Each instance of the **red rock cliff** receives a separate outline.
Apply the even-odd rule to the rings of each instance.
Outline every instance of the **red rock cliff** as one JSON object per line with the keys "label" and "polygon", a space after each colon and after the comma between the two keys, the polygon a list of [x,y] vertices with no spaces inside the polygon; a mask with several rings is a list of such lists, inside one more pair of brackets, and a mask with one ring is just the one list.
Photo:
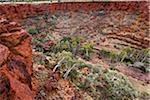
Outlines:
{"label": "red rock cliff", "polygon": [[32,88],[31,83],[32,65],[32,55],[31,42],[31,38],[27,32],[21,28],[19,24],[4,19],[0,19],[0,100],[32,100],[33,98],[31,91]]}
{"label": "red rock cliff", "polygon": [[82,11],[80,10],[87,11],[94,11],[98,10],[113,11],[119,10],[120,11],[126,11],[130,13],[142,13],[143,17],[147,19],[145,20],[148,20],[149,13],[148,6],[149,5],[147,1],[132,1],[128,2],[71,2],[57,3],[35,4],[4,4],[0,5],[0,17],[10,18],[12,20],[18,21],[18,20],[26,18],[30,16],[33,16],[46,13],[48,12],[52,13],[60,10],[63,11]]}

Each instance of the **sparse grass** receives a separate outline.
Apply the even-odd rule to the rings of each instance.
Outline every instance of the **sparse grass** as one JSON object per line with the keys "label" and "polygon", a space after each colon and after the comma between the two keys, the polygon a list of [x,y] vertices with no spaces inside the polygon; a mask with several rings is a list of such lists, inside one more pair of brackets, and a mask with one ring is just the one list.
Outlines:
{"label": "sparse grass", "polygon": [[[73,51],[72,53],[70,48],[70,51],[64,51],[66,50],[61,51],[61,50],[55,53],[52,54],[54,55],[49,55],[54,62],[58,63],[54,66],[52,67],[55,69],[54,71],[58,70],[61,73],[62,77],[69,80],[76,86],[81,90],[86,91],[91,97],[95,99],[97,98],[102,99],[106,98],[109,100],[122,100],[122,98],[125,99],[133,99],[137,98],[139,94],[138,93],[136,90],[124,75],[121,74],[115,70],[106,70],[102,69],[102,66],[98,65],[89,64],[85,62],[80,60],[74,56]],[[122,56],[122,54],[124,58],[122,51],[119,56],[119,54],[105,50],[101,50],[99,54],[110,59],[111,61],[111,62],[115,60],[121,61],[118,57]],[[90,71],[88,75],[84,74],[81,73],[81,70],[86,67],[90,70]],[[93,45],[89,45],[82,48],[88,49],[91,53],[93,49]],[[64,38],[62,43],[65,43],[66,41],[70,42],[70,46],[72,42],[72,40],[69,38]],[[42,60],[38,60],[41,65],[45,64],[43,59]],[[127,53],[126,56],[130,56],[131,55]],[[55,68],[57,65],[59,65],[59,67]],[[59,63],[60,61],[61,63],[61,64]]]}
{"label": "sparse grass", "polygon": [[93,47],[94,47],[95,44],[92,42],[87,42],[87,44],[82,44],[83,38],[77,37],[78,36],[74,37],[63,37],[57,44],[53,49],[52,47],[52,51],[56,53],[58,52],[62,52],[64,50],[70,52],[72,52],[73,55],[76,56],[80,54],[84,56],[82,57],[85,58],[87,60],[89,60],[91,56],[91,55],[94,51]]}
{"label": "sparse grass", "polygon": [[[92,43],[82,44],[82,40],[77,37],[63,37],[58,43],[55,47],[51,48],[53,51],[48,51],[47,57],[48,56],[52,58],[50,59],[56,63],[56,64],[50,67],[53,68],[53,72],[58,71],[61,73],[62,78],[70,80],[73,84],[81,90],[85,91],[94,99],[98,99],[96,98],[102,99],[107,98],[107,100],[111,100],[134,99],[138,97],[139,95],[137,91],[132,85],[126,77],[115,70],[105,70],[99,65],[95,66],[97,65],[89,64],[87,63],[78,59],[81,55],[78,54],[83,54],[85,60],[89,60],[93,52],[94,54],[95,52],[93,48],[95,43]],[[148,52],[147,50],[139,51],[134,50],[130,48],[125,48],[127,49],[123,49],[120,53],[118,53],[103,49],[99,51],[99,55],[110,60],[111,62],[112,63],[117,62],[128,63],[124,60],[128,59],[131,59],[131,61],[141,61],[145,62],[147,58],[143,58],[147,56]],[[81,73],[81,70],[86,67],[90,70],[90,71],[88,75],[84,74]],[[45,63],[43,59],[42,59],[38,61],[40,65],[44,65]],[[143,52],[142,56],[137,54],[141,53]],[[131,55],[137,58],[135,59],[132,58]],[[42,41],[38,40],[37,43],[41,42]],[[79,55],[77,57],[76,53],[77,54]],[[134,56],[135,55],[139,55],[138,56]]]}
{"label": "sparse grass", "polygon": [[116,53],[115,52],[104,49],[100,50],[99,52],[99,56],[105,58],[109,59],[111,62],[117,62],[117,63],[119,62],[127,64],[134,64],[134,62],[140,62],[144,64],[145,65],[144,69],[142,68],[138,68],[141,69],[143,69],[144,73],[145,72],[149,72],[149,70],[148,63],[149,63],[148,59],[150,54],[149,55],[150,50],[148,49],[137,50],[132,48],[128,48],[130,47],[126,48],[122,50],[120,51],[122,52]]}

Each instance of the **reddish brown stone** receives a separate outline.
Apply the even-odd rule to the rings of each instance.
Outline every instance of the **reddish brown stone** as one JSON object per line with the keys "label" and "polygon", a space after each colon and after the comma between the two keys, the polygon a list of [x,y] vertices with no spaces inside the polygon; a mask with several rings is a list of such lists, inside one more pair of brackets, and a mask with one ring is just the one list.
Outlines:
{"label": "reddish brown stone", "polygon": [[20,27],[17,23],[2,19],[3,20],[0,20],[1,27],[0,28],[0,68],[1,66],[0,73],[0,93],[3,95],[0,95],[0,100],[5,100],[9,99],[14,100],[33,100],[32,89],[31,83],[32,65],[32,55],[31,42],[31,38],[29,34],[25,31],[22,29],[20,29]]}
{"label": "reddish brown stone", "polygon": [[8,100],[9,98],[10,88],[10,84],[9,80],[4,73],[0,73],[0,93],[1,97],[0,95],[0,100]]}
{"label": "reddish brown stone", "polygon": [[33,96],[31,90],[28,85],[27,85],[16,79],[10,75],[7,77],[9,77],[11,88],[13,92],[15,92],[14,100],[16,100],[18,97],[19,99],[18,100],[33,100]]}
{"label": "reddish brown stone", "polygon": [[27,69],[30,74],[32,73],[32,67],[31,69],[32,61],[32,55],[31,42],[31,37],[29,37],[27,38],[21,42],[20,43],[18,46],[14,47],[14,49],[13,50],[18,54],[25,58],[24,61],[25,61],[27,66],[28,66]]}
{"label": "reddish brown stone", "polygon": [[23,39],[29,37],[25,31],[21,30],[19,31],[17,31],[12,33],[2,34],[0,35],[0,39],[1,43],[2,43],[7,46],[10,47],[15,46],[20,43]]}
{"label": "reddish brown stone", "polygon": [[55,45],[54,41],[50,40],[46,42],[42,45],[45,50],[49,50],[51,47]]}
{"label": "reddish brown stone", "polygon": [[6,61],[8,56],[10,52],[6,46],[0,44],[0,67],[4,62],[5,61]]}

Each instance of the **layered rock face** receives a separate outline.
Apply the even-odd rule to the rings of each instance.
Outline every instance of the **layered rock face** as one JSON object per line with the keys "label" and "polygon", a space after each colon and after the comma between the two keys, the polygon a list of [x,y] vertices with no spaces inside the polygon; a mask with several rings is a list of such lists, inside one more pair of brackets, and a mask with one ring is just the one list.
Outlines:
{"label": "layered rock face", "polygon": [[36,5],[37,4],[20,4],[16,5],[10,4],[4,4],[0,5],[0,19],[1,17],[1,16],[7,18],[12,19],[18,22],[19,20],[24,19],[31,16],[34,16],[42,14],[49,13],[47,12],[53,13],[57,11],[93,11],[104,10],[109,12],[110,11],[126,11],[130,13],[142,13],[142,16],[148,20],[149,13],[148,6],[148,2],[146,1],[133,1],[131,2],[72,2],[54,3],[44,3]]}
{"label": "layered rock face", "polygon": [[10,21],[2,18],[1,20],[0,18],[0,100],[32,100],[33,98],[31,91],[32,87],[31,84],[32,66],[32,55],[31,42],[31,38],[29,34],[21,28],[19,24]]}

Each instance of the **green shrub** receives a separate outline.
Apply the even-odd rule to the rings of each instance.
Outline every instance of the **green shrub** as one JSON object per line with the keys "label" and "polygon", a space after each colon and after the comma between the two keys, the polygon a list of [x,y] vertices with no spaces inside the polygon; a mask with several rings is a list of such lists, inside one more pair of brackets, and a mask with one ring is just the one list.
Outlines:
{"label": "green shrub", "polygon": [[69,74],[69,78],[72,82],[78,78],[79,74],[74,68],[72,71],[71,69],[71,72]]}
{"label": "green shrub", "polygon": [[81,49],[80,50],[80,51],[83,55],[86,60],[89,60],[91,56],[91,55],[94,51],[93,47],[94,47],[95,44],[92,42],[82,45]]}
{"label": "green shrub", "polygon": [[102,57],[110,59],[111,62],[116,62],[118,58],[118,54],[116,52],[107,50],[105,49],[103,49],[99,51],[99,55]]}
{"label": "green shrub", "polygon": [[141,100],[149,100],[150,94],[146,92],[141,92],[139,98]]}
{"label": "green shrub", "polygon": [[28,31],[28,33],[32,34],[30,35],[34,35],[38,34],[38,30],[36,29],[30,28]]}
{"label": "green shrub", "polygon": [[118,71],[111,70],[107,70],[109,71],[104,74],[104,79],[107,84],[106,87],[105,91],[106,90],[107,90],[106,93],[108,97],[108,100],[132,100],[134,99],[138,96],[138,92],[134,89],[132,85],[128,80],[126,76],[122,75],[123,74],[116,72]]}
{"label": "green shrub", "polygon": [[81,63],[80,62],[79,68],[81,68],[81,69],[85,67],[91,68],[93,66],[91,64]]}
{"label": "green shrub", "polygon": [[104,57],[109,58],[110,56],[110,51],[106,50],[107,49],[103,49],[99,51],[99,55],[102,57]]}
{"label": "green shrub", "polygon": [[86,82],[82,82],[84,83],[81,83],[77,86],[81,89],[84,90],[88,88],[88,84],[87,86]]}
{"label": "green shrub", "polygon": [[54,53],[61,52],[64,50],[70,52],[75,56],[79,53],[79,49],[81,48],[81,44],[80,44],[82,40],[83,39],[77,36],[73,37],[68,37],[66,36],[64,37],[59,41],[55,47],[53,47],[51,51],[56,52]]}
{"label": "green shrub", "polygon": [[[126,48],[122,49],[119,53],[113,52],[115,51],[110,51],[105,49],[99,50],[99,56],[104,58],[108,58],[111,62],[119,62],[127,64],[134,64],[134,62],[139,62],[144,63],[145,67],[145,68],[149,68],[148,67],[149,62],[148,59],[150,54],[150,50],[149,49],[145,49],[139,50],[128,47],[129,48]],[[148,71],[150,69],[147,69],[147,70]]]}

